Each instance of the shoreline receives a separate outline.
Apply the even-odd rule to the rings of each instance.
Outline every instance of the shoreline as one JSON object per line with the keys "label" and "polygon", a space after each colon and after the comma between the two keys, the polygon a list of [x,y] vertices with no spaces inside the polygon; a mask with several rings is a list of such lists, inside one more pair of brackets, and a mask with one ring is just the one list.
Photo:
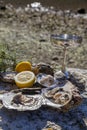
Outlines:
{"label": "shoreline", "polygon": [[[54,0],[48,0],[46,1],[41,0],[37,1],[43,5],[43,6],[48,7],[46,8],[52,7],[58,10],[77,10],[81,8],[85,8],[83,9],[87,10],[87,1],[84,0],[80,1],[82,0],[77,0],[69,1],[71,0],[66,0],[66,2],[62,0],[55,0],[55,2],[52,1]],[[2,0],[1,3],[7,4],[11,4],[15,7],[26,7],[26,6],[31,4],[32,3],[37,2],[36,0],[13,0],[15,1],[11,0],[13,1],[9,0]]]}

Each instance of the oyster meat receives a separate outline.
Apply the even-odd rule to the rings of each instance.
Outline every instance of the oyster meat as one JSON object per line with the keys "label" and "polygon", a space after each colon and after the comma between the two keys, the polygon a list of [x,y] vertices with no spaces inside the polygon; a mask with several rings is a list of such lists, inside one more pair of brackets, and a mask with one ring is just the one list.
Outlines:
{"label": "oyster meat", "polygon": [[60,104],[64,104],[69,100],[69,96],[68,93],[64,92],[63,94],[63,92],[61,93],[60,92],[56,93],[53,97],[53,99],[56,101],[54,102]]}
{"label": "oyster meat", "polygon": [[54,95],[59,89],[58,87],[52,89],[50,89],[52,88],[43,90],[43,92],[46,98],[52,98]]}
{"label": "oyster meat", "polygon": [[37,104],[38,102],[38,98],[29,97],[26,95],[22,95],[24,94],[20,93],[15,96],[14,97],[11,103],[11,104],[15,106],[16,105],[23,105],[32,107],[32,106]]}
{"label": "oyster meat", "polygon": [[68,103],[69,103],[72,98],[72,93],[70,91],[66,91],[62,89],[64,88],[60,88],[56,87],[57,88],[54,88],[50,90],[48,88],[47,92],[45,89],[44,96],[53,103],[56,104],[60,104],[62,106]]}
{"label": "oyster meat", "polygon": [[45,85],[43,86],[48,86],[48,87],[52,85],[53,85],[54,81],[54,78],[50,75],[48,75],[44,77],[40,80],[40,84]]}
{"label": "oyster meat", "polygon": [[82,96],[81,96],[79,91],[78,88],[74,88],[71,90],[72,96],[72,98],[70,102],[64,106],[63,106],[61,110],[64,112],[66,112],[71,109],[77,107],[75,106],[79,106],[82,102]]}

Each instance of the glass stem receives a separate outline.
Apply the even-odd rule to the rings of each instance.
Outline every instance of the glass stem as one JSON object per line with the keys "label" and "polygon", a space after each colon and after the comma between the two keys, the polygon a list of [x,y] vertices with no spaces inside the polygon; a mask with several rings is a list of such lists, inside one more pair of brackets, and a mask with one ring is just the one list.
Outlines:
{"label": "glass stem", "polygon": [[66,46],[64,46],[63,53],[63,59],[62,68],[62,72],[65,73],[66,71],[66,56],[67,50]]}

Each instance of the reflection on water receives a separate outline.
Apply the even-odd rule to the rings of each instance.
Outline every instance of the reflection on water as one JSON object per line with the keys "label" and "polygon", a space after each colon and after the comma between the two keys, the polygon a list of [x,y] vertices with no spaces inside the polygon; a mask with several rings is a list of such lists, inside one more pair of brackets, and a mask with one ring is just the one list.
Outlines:
{"label": "reflection on water", "polygon": [[29,4],[33,2],[37,2],[35,1],[40,2],[41,2],[43,6],[53,6],[57,8],[58,9],[74,9],[83,8],[87,9],[87,0],[1,0],[4,1],[6,3],[10,3],[15,5],[16,6],[27,6],[25,5]]}

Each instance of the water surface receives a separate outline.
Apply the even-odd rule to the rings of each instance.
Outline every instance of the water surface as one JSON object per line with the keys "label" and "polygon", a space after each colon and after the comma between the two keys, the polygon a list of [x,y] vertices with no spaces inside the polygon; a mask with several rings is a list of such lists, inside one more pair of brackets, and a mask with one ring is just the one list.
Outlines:
{"label": "water surface", "polygon": [[[53,6],[57,8],[58,9],[72,9],[85,8],[87,11],[87,0],[37,0],[37,2],[41,2],[43,6],[48,6],[46,7],[51,6]],[[20,6],[27,6],[25,5],[29,4],[33,2],[36,2],[36,0],[2,0],[6,3],[10,3],[17,7]]]}

